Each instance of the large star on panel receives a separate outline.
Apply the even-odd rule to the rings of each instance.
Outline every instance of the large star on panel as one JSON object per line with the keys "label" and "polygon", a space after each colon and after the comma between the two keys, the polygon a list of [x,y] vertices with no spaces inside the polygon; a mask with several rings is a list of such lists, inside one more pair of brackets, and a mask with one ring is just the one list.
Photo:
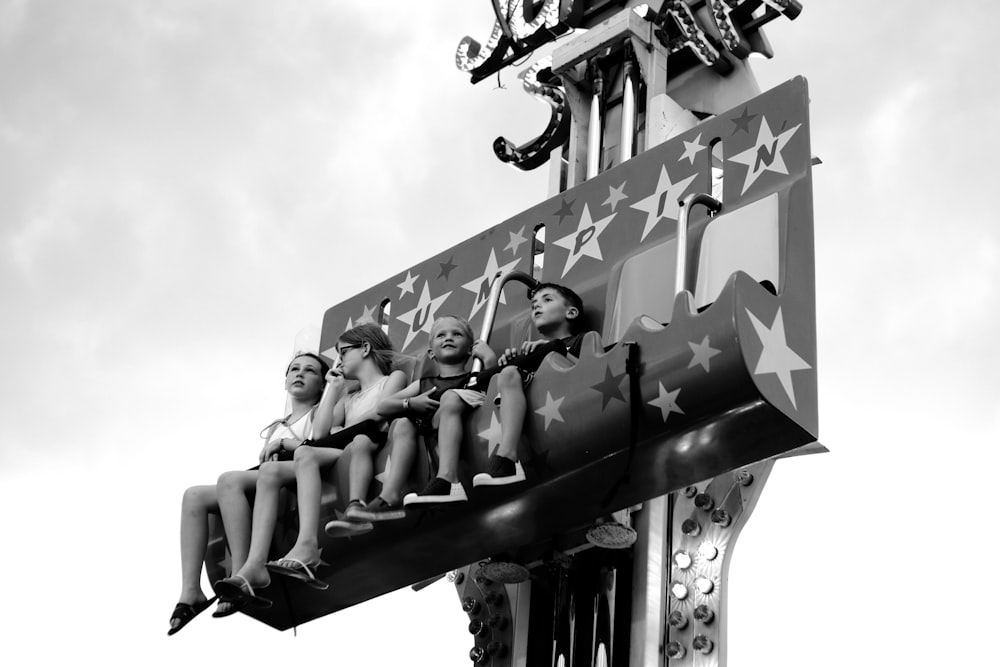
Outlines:
{"label": "large star on panel", "polygon": [[429,334],[438,310],[452,292],[448,291],[438,297],[431,297],[428,282],[425,280],[416,308],[400,315],[396,318],[407,325],[407,335],[400,351],[405,351],[412,340],[421,332]]}
{"label": "large star on panel", "polygon": [[597,384],[590,387],[602,394],[602,413],[612,399],[616,399],[625,402],[625,398],[620,389],[621,380],[625,377],[625,374],[615,376],[612,372],[609,365],[606,369],[604,380]]}
{"label": "large star on panel", "polygon": [[657,398],[649,402],[648,404],[658,408],[661,412],[662,419],[666,424],[670,413],[684,414],[684,412],[678,405],[676,400],[681,390],[680,388],[670,392],[667,391],[661,381],[658,385],[659,394]]}
{"label": "large star on panel", "polygon": [[587,203],[585,205],[576,231],[554,242],[555,245],[565,248],[570,253],[561,276],[565,277],[570,270],[580,258],[585,256],[604,261],[598,239],[617,214],[613,213],[609,216],[593,222]]}
{"label": "large star on panel", "polygon": [[677,221],[679,214],[679,205],[678,201],[683,195],[692,181],[696,180],[697,174],[693,174],[675,183],[671,181],[666,165],[663,164],[656,189],[652,194],[630,205],[631,208],[645,212],[647,215],[640,242],[665,218]]}
{"label": "large star on panel", "polygon": [[[499,265],[495,251],[491,248],[489,256],[483,274],[464,284],[463,288],[476,295],[476,299],[468,319],[472,320],[480,309],[487,303],[492,286],[499,274],[503,274],[514,268],[519,263],[520,257],[504,265]],[[506,303],[505,296],[501,291],[500,303]]]}
{"label": "large star on panel", "polygon": [[492,455],[500,443],[502,431],[499,421],[495,412],[491,412],[491,417],[490,424],[487,429],[478,433],[479,437],[487,441],[487,451],[488,455]]}
{"label": "large star on panel", "polygon": [[504,252],[508,250],[516,257],[517,252],[520,245],[527,242],[527,239],[524,235],[526,226],[522,226],[517,232],[508,232],[510,239],[508,243],[504,248]]}
{"label": "large star on panel", "polygon": [[354,323],[354,326],[358,326],[362,324],[371,323],[376,323],[375,314],[378,309],[377,305],[370,308],[366,305],[363,304],[363,311],[361,315]]}
{"label": "large star on panel", "polygon": [[552,421],[558,421],[564,423],[564,420],[560,412],[560,406],[566,398],[553,399],[551,393],[547,391],[545,405],[540,408],[535,410],[535,413],[541,415],[544,419],[544,429],[546,432]]}
{"label": "large star on panel", "polygon": [[401,290],[400,299],[406,294],[414,292],[414,283],[420,278],[419,274],[415,275],[411,275],[411,271],[407,271],[406,278],[396,286]]}
{"label": "large star on panel", "polygon": [[764,115],[759,128],[757,139],[752,147],[731,157],[729,161],[745,165],[748,169],[741,193],[742,194],[765,172],[769,171],[780,174],[788,175],[788,171],[782,156],[782,151],[786,145],[802,124],[797,125],[774,136]]}
{"label": "large star on panel", "polygon": [[793,406],[797,409],[793,383],[791,371],[811,369],[813,367],[787,346],[781,308],[779,307],[771,327],[764,325],[748,308],[746,311],[763,347],[760,357],[753,372],[756,375],[771,373],[775,374]]}
{"label": "large star on panel", "polygon": [[693,165],[697,155],[707,147],[701,144],[702,133],[699,133],[694,140],[691,142],[685,140],[683,143],[685,148],[683,154],[678,158],[678,162],[685,159],[688,159],[690,164]]}
{"label": "large star on panel", "polygon": [[696,365],[701,365],[706,372],[710,372],[710,362],[713,357],[721,353],[722,351],[711,347],[709,343],[709,336],[705,335],[701,343],[687,342],[692,352],[692,357],[687,367],[692,368]]}

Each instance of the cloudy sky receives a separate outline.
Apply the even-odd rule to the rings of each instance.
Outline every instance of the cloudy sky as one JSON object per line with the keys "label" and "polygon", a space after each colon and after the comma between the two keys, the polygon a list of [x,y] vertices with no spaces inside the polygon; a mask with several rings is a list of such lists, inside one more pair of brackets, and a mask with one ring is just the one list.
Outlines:
{"label": "cloudy sky", "polygon": [[[4,656],[21,656],[14,664],[60,664],[93,654],[104,664],[265,664],[306,655],[352,664],[465,664],[470,643],[454,589],[441,582],[417,594],[408,589],[282,634],[243,616],[219,621],[204,615],[173,639],[164,635],[179,586],[177,531],[182,489],[251,463],[259,448],[258,430],[283,410],[282,371],[298,334],[318,328],[325,308],[547,197],[545,170],[526,175],[496,161],[489,145],[499,133],[523,142],[546,121],[545,109],[520,92],[514,72],[473,87],[453,66],[453,51],[463,34],[485,39],[491,26],[488,1],[194,0],[0,0],[0,418],[0,500],[6,582],[0,620]],[[799,20],[774,22],[768,32],[778,57],[754,65],[764,90],[802,73],[810,80],[813,150],[824,162],[815,172],[821,438],[833,453],[779,462],[740,542],[730,574],[729,664],[812,665],[978,662],[990,602],[999,592],[989,564],[1000,413],[999,353],[1000,228],[989,204],[996,189],[990,157],[1000,151],[994,39],[1000,10],[990,1],[806,0]]]}

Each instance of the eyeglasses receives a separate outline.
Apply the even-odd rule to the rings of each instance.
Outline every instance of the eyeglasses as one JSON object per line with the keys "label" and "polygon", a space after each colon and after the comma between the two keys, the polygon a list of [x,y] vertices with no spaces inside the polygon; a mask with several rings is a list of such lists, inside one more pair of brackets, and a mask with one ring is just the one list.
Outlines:
{"label": "eyeglasses", "polygon": [[360,344],[353,344],[351,345],[346,345],[342,346],[338,349],[338,353],[342,358],[346,350],[362,347]]}

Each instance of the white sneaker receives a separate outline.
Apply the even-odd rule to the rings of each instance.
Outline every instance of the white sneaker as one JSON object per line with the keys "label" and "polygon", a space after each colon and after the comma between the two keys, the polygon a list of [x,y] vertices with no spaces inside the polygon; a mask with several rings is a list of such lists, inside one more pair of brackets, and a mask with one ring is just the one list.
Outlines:
{"label": "white sneaker", "polygon": [[350,521],[341,519],[329,521],[325,527],[325,532],[329,537],[336,538],[350,537],[366,533],[372,531],[374,527],[372,522]]}
{"label": "white sneaker", "polygon": [[520,461],[515,461],[513,464],[513,473],[501,476],[494,476],[487,472],[476,474],[473,479],[473,487],[490,486],[500,486],[512,484],[520,482],[526,479],[523,467]]}
{"label": "white sneaker", "polygon": [[468,498],[460,482],[450,483],[440,478],[434,478],[421,492],[407,494],[403,500],[403,506],[437,504],[457,502],[466,502]]}

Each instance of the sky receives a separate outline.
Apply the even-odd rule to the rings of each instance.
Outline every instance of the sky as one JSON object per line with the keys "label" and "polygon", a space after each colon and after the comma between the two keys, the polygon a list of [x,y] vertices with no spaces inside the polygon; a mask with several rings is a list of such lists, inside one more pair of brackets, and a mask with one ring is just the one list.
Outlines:
{"label": "sky", "polygon": [[[547,111],[520,91],[515,69],[475,86],[453,66],[454,48],[466,33],[484,42],[492,25],[489,2],[109,0],[0,0],[0,421],[0,494],[5,582],[0,624],[6,664],[68,664],[84,656],[109,664],[270,664],[302,655],[349,664],[467,665],[467,622],[452,586],[441,581],[419,593],[406,589],[282,634],[243,616],[222,620],[200,617],[175,637],[164,636],[180,585],[177,537],[181,492],[255,460],[259,429],[283,411],[282,371],[298,339],[314,337],[326,308],[548,197],[546,169],[525,174],[495,160],[490,145],[500,133],[520,143],[543,127]],[[1000,227],[991,209],[1000,99],[991,40],[1000,9],[991,1],[807,0],[797,21],[776,20],[767,31],[777,57],[753,63],[762,90],[800,74],[809,79],[813,151],[823,162],[814,170],[820,437],[831,453],[779,461],[734,554],[729,581],[729,664],[796,665],[978,663],[998,587],[991,563],[992,494],[1000,432],[1000,326]]]}

